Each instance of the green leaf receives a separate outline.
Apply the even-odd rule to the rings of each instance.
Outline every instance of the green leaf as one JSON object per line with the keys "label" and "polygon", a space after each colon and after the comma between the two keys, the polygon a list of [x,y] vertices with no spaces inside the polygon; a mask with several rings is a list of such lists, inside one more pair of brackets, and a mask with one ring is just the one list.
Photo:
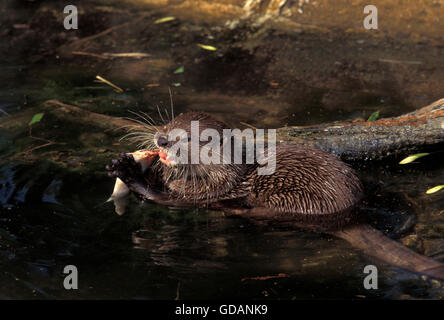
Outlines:
{"label": "green leaf", "polygon": [[375,111],[375,112],[371,114],[367,121],[368,122],[372,122],[378,119],[379,117],[379,111]]}
{"label": "green leaf", "polygon": [[176,18],[172,16],[168,16],[168,17],[161,18],[155,21],[154,24],[158,24],[168,22],[176,19]]}
{"label": "green leaf", "polygon": [[419,158],[429,155],[429,153],[418,153],[420,154],[415,154],[407,157],[398,163],[401,164],[407,164],[412,162]]}
{"label": "green leaf", "polygon": [[174,71],[174,74],[179,74],[184,72],[184,66],[182,66],[180,67]]}
{"label": "green leaf", "polygon": [[181,86],[181,83],[172,83],[173,86],[177,87]]}
{"label": "green leaf", "polygon": [[209,45],[199,44],[196,45],[200,47],[203,49],[211,51],[216,51],[217,49],[218,48]]}
{"label": "green leaf", "polygon": [[427,194],[431,194],[439,191],[442,189],[444,189],[444,185],[440,185],[436,186],[427,190],[426,192]]}
{"label": "green leaf", "polygon": [[43,117],[44,113],[37,113],[39,114],[35,114],[31,120],[28,125],[30,126],[40,121]]}

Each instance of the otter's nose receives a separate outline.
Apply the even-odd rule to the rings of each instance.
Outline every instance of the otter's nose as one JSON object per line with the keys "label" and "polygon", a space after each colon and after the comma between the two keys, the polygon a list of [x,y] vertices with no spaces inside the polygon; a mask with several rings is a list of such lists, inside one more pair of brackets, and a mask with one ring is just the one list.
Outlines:
{"label": "otter's nose", "polygon": [[160,147],[166,147],[168,145],[168,141],[164,136],[160,136],[157,140],[157,145]]}

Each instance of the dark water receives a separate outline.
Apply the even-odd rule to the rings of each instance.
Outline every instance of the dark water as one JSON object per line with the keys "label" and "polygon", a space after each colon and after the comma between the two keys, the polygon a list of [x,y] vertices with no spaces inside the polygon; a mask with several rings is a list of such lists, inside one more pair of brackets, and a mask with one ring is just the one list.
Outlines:
{"label": "dark water", "polygon": [[[190,109],[206,110],[234,124],[240,120],[257,125],[276,127],[288,124],[304,124],[366,116],[376,109],[382,109],[388,115],[411,111],[412,104],[399,99],[399,92],[389,86],[382,91],[356,93],[356,86],[342,88],[341,98],[353,97],[353,107],[341,108],[322,101],[327,89],[312,89],[307,84],[295,92],[286,89],[279,94],[264,87],[265,69],[261,67],[268,59],[234,48],[224,56],[175,57],[176,65],[200,58],[194,69],[184,75],[169,75],[159,88],[148,90],[122,76],[112,78],[128,91],[119,95],[104,85],[93,82],[95,75],[109,71],[110,67],[77,60],[65,60],[46,55],[36,62],[3,54],[1,63],[0,94],[1,113],[0,132],[1,167],[0,174],[0,298],[26,299],[30,298],[85,299],[110,298],[150,299],[237,298],[280,299],[374,299],[443,298],[443,284],[387,265],[368,257],[342,240],[306,231],[257,226],[241,218],[225,218],[222,213],[199,210],[174,210],[132,199],[124,216],[116,215],[112,204],[103,202],[109,197],[114,183],[104,172],[104,165],[119,152],[134,147],[118,143],[118,134],[105,132],[86,125],[65,122],[46,113],[42,121],[33,127],[31,135],[55,141],[59,144],[24,153],[36,144],[30,137],[28,123],[33,114],[41,111],[42,101],[54,99],[111,115],[128,116],[128,110],[146,110],[155,116],[155,105],[169,106],[168,84],[182,82],[181,87],[173,87],[173,98],[177,112]],[[418,251],[444,261],[444,222],[442,193],[426,196],[424,190],[444,182],[443,153],[436,153],[406,167],[398,166],[396,162],[358,165],[359,173],[367,186],[368,200],[360,209],[378,229]],[[74,264],[79,270],[79,289],[68,291],[63,288],[63,267]],[[379,289],[370,291],[363,288],[364,266],[375,264],[379,271]],[[162,38],[155,49],[162,53],[167,39]],[[254,278],[274,276],[267,281]],[[159,80],[147,78],[146,84]],[[8,34],[12,42],[15,34]]]}
{"label": "dark water", "polygon": [[[263,298],[282,299],[343,298],[400,298],[410,296],[416,298],[439,298],[443,291],[436,281],[424,280],[413,274],[390,267],[367,257],[341,240],[301,230],[289,230],[255,226],[242,219],[228,219],[219,212],[172,210],[159,206],[131,201],[127,212],[122,216],[115,215],[111,204],[102,205],[112,188],[112,181],[102,176],[69,174],[43,161],[33,165],[7,165],[2,168],[0,193],[1,201],[0,239],[2,298],[132,298],[164,299],[183,298]],[[378,228],[387,231],[393,237],[412,233],[408,208],[400,206],[399,193],[387,193],[388,186],[379,198],[380,203],[361,209],[377,217],[375,221]],[[362,288],[364,265],[375,263],[380,271],[379,289],[371,292]],[[79,269],[79,291],[63,290],[63,267],[72,264]],[[426,169],[412,173],[402,172],[402,185],[428,179],[434,173]],[[266,280],[251,280],[247,278],[275,275],[285,273],[286,277]],[[394,184],[397,179],[390,173],[378,173],[378,177]],[[431,210],[434,205],[432,201],[424,210]]]}

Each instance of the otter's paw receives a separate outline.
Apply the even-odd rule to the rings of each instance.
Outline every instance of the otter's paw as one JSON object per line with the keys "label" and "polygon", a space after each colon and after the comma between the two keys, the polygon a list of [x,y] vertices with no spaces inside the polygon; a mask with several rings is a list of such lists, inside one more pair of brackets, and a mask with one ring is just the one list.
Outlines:
{"label": "otter's paw", "polygon": [[133,156],[129,154],[129,155],[125,153],[121,153],[121,158],[117,160],[118,159],[112,159],[111,164],[106,166],[107,171],[109,176],[114,178],[118,178],[126,184],[130,184],[134,182],[139,181],[143,175],[141,165],[135,161]]}

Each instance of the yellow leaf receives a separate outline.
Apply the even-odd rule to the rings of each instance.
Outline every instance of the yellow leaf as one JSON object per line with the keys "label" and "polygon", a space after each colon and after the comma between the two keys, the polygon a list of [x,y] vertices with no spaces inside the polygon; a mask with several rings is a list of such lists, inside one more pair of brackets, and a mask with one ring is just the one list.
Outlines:
{"label": "yellow leaf", "polygon": [[436,186],[427,190],[426,192],[427,194],[431,194],[439,191],[442,189],[444,189],[444,185],[440,185]]}
{"label": "yellow leaf", "polygon": [[213,46],[201,44],[197,44],[197,46],[201,47],[203,49],[211,51],[215,51],[218,49],[214,47]]}
{"label": "yellow leaf", "polygon": [[401,164],[407,164],[412,162],[421,157],[429,155],[429,153],[418,153],[420,154],[415,154],[407,157],[398,163]]}
{"label": "yellow leaf", "polygon": [[161,18],[155,21],[154,24],[158,24],[168,22],[176,19],[176,18],[172,16],[168,16],[168,17]]}

